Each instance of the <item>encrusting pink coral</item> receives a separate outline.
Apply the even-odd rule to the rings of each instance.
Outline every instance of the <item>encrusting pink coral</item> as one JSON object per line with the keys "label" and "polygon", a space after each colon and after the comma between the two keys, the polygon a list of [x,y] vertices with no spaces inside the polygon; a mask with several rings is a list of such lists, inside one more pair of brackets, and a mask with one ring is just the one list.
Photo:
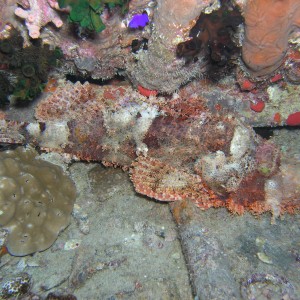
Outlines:
{"label": "encrusting pink coral", "polygon": [[300,2],[297,0],[263,0],[253,0],[247,2],[244,13],[245,23],[245,37],[242,49],[242,58],[248,68],[251,75],[255,77],[266,76],[270,74],[280,67],[286,54],[288,46],[288,41],[294,31],[300,27]]}
{"label": "encrusting pink coral", "polygon": [[40,29],[47,24],[51,22],[58,28],[62,26],[63,22],[59,16],[59,15],[55,9],[60,9],[56,0],[28,0],[29,6],[24,4],[23,8],[19,7],[15,9],[15,13],[19,18],[25,19],[25,23],[29,32],[29,36],[34,39],[39,38],[40,34]]}

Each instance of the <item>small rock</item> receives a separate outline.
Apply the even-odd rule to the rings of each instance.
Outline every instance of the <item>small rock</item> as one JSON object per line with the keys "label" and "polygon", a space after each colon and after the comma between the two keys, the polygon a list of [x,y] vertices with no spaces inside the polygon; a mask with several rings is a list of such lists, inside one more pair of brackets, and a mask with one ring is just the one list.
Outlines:
{"label": "small rock", "polygon": [[30,291],[32,283],[31,278],[28,273],[22,273],[20,274],[14,278],[8,280],[2,284],[0,292],[0,298],[7,299],[14,297],[22,298],[22,295],[25,295]]}

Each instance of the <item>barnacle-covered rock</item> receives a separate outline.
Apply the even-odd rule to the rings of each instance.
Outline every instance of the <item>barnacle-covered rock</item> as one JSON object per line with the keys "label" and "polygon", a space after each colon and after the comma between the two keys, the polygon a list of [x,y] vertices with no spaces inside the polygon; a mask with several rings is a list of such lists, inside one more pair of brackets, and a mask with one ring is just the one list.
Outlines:
{"label": "barnacle-covered rock", "polygon": [[76,191],[73,183],[62,171],[59,167],[42,160],[36,158],[37,153],[33,150],[20,147],[15,150],[9,150],[0,152],[0,225],[8,231],[7,243],[6,245],[9,251],[12,255],[21,256],[44,250],[48,248],[53,244],[61,230],[63,230],[69,223],[71,213],[75,199]]}
{"label": "barnacle-covered rock", "polygon": [[127,66],[127,73],[133,82],[151,90],[157,90],[161,92],[171,93],[178,89],[183,84],[187,82],[192,78],[199,76],[204,72],[207,61],[203,58],[192,64],[186,65],[184,60],[176,58],[176,47],[178,43],[185,41],[188,37],[188,33],[194,23],[195,20],[200,14],[203,9],[213,3],[218,4],[220,1],[202,1],[194,0],[184,1],[158,0],[157,5],[154,11],[153,23],[153,30],[149,41],[147,50],[141,50],[134,56],[134,60],[138,63],[131,62]]}
{"label": "barnacle-covered rock", "polygon": [[249,278],[245,279],[241,282],[241,291],[242,299],[257,299],[261,295],[265,294],[275,299],[296,299],[295,294],[295,289],[293,285],[284,277],[277,274],[267,273],[255,273],[251,275],[250,274]]}

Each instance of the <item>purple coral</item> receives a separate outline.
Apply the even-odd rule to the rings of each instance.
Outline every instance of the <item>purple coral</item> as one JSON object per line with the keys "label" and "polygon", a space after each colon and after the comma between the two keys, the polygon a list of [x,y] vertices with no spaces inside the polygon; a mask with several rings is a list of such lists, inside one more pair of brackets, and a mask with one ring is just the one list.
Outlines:
{"label": "purple coral", "polygon": [[138,14],[134,15],[128,25],[129,27],[133,29],[142,28],[146,26],[149,22],[149,19],[147,13],[142,13],[144,14]]}

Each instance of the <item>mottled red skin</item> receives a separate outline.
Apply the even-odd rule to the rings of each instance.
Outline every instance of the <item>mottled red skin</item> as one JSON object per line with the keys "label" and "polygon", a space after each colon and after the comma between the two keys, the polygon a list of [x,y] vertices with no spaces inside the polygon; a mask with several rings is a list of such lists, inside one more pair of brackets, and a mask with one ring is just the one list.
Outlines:
{"label": "mottled red skin", "polygon": [[[265,198],[264,186],[268,175],[263,174],[257,169],[246,175],[234,193],[226,191],[221,195],[217,187],[208,187],[201,177],[201,172],[197,173],[195,166],[198,159],[209,153],[221,151],[228,157],[230,156],[230,145],[239,121],[222,113],[213,114],[203,108],[203,99],[190,97],[187,92],[185,99],[178,95],[177,99],[171,99],[172,103],[171,107],[165,102],[160,103],[163,113],[153,119],[141,142],[147,146],[147,155],[138,156],[136,140],[129,134],[126,139],[120,139],[117,148],[112,147],[110,143],[115,138],[116,130],[109,131],[104,114],[117,111],[127,105],[136,105],[135,96],[140,101],[140,96],[128,87],[120,90],[115,86],[110,89],[96,86],[65,83],[62,89],[58,88],[52,96],[40,102],[37,110],[42,131],[46,129],[50,121],[68,120],[67,125],[70,132],[67,141],[57,149],[45,149],[53,151],[58,151],[74,155],[83,160],[101,161],[108,166],[118,166],[131,168],[131,178],[138,192],[162,201],[188,200],[193,202],[202,209],[224,206],[234,213],[242,213],[247,210],[256,213],[269,211],[270,207]],[[7,122],[9,140],[5,140],[5,132],[0,137],[1,141],[12,143],[34,143],[43,149],[43,141],[36,140],[26,130],[27,124]],[[256,137],[254,144],[257,162],[262,165],[274,169],[270,174],[276,173],[276,164],[270,164],[274,161],[274,152],[272,146],[260,147],[262,140]],[[288,201],[282,203],[281,212],[292,212],[299,207],[298,198],[294,202]],[[187,184],[175,187],[172,183],[174,179],[172,172],[176,175],[180,175]],[[73,93],[69,92],[67,100],[62,96],[66,94],[66,88],[70,89]],[[76,97],[71,101],[74,90],[81,97]],[[148,104],[152,104],[156,100],[153,96]],[[128,133],[132,133],[132,128],[128,126]],[[137,113],[136,117],[137,121],[141,116]]]}

